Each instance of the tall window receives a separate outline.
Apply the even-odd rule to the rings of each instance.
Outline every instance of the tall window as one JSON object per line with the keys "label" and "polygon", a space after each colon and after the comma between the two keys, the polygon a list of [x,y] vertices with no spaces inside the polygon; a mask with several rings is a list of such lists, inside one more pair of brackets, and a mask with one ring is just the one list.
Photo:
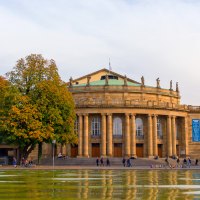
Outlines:
{"label": "tall window", "polygon": [[162,139],[163,137],[162,126],[161,121],[158,117],[157,122],[157,135],[159,139]]}
{"label": "tall window", "polygon": [[78,117],[77,115],[74,123],[74,132],[78,133],[79,125],[78,121]]}
{"label": "tall window", "polygon": [[136,137],[141,138],[143,138],[143,134],[144,136],[143,131],[143,122],[141,118],[136,118]]}
{"label": "tall window", "polygon": [[176,122],[176,138],[178,141],[179,137],[179,125],[177,121]]}
{"label": "tall window", "polygon": [[94,117],[92,118],[91,129],[91,134],[94,136],[99,136],[100,134],[100,128],[101,124],[100,121],[100,117]]}
{"label": "tall window", "polygon": [[113,121],[113,135],[118,136],[122,136],[122,119],[119,117],[115,117]]}

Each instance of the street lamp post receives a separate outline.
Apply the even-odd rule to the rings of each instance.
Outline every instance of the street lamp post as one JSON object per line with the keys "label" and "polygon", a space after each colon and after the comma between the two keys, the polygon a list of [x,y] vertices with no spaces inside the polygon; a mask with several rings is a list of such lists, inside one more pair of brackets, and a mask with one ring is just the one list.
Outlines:
{"label": "street lamp post", "polygon": [[53,148],[53,168],[54,170],[54,166],[55,162],[54,164],[55,157],[54,156],[54,152],[56,141],[57,140],[53,140],[52,142]]}

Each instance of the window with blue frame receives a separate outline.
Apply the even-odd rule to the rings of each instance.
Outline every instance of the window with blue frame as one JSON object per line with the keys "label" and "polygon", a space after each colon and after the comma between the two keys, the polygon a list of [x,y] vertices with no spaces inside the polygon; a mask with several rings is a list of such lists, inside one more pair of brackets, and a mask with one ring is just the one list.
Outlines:
{"label": "window with blue frame", "polygon": [[195,142],[200,142],[200,119],[193,119],[192,122],[192,141]]}

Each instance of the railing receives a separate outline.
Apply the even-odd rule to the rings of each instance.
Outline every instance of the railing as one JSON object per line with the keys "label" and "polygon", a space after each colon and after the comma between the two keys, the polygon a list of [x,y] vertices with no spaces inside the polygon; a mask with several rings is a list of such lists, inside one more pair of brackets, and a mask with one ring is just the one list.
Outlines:
{"label": "railing", "polygon": [[200,112],[200,106],[196,106],[188,105],[188,108],[190,112]]}
{"label": "railing", "polygon": [[200,107],[194,107],[196,108],[190,107],[189,107],[186,105],[182,105],[165,102],[148,101],[144,101],[126,100],[104,100],[100,100],[96,101],[95,99],[76,99],[75,102],[75,104],[77,108],[88,107],[129,107],[153,109],[159,109],[176,110],[185,111],[192,110],[200,112]]}
{"label": "railing", "polygon": [[73,87],[69,87],[69,91],[73,93],[85,92],[89,92],[102,91],[102,92],[107,91],[107,92],[111,91],[115,91],[120,92],[118,91],[125,92],[134,92],[138,93],[139,92],[144,93],[149,92],[147,93],[151,94],[168,95],[176,97],[179,97],[179,93],[175,91],[167,89],[161,88],[151,87],[147,86],[143,87],[137,86],[121,86],[117,85],[117,86],[112,85],[106,86],[107,85],[101,86],[80,86],[76,85]]}
{"label": "railing", "polygon": [[117,139],[118,138],[122,138],[122,135],[112,135],[114,136],[112,137]]}
{"label": "railing", "polygon": [[91,133],[91,138],[100,138],[101,137],[100,133],[99,135],[92,135]]}
{"label": "railing", "polygon": [[144,139],[144,135],[136,135],[136,139]]}

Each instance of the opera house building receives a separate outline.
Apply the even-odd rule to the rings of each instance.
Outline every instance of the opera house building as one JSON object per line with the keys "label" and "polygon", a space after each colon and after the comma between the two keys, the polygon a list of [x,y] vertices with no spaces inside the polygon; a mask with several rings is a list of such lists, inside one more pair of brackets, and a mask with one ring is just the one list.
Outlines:
{"label": "opera house building", "polygon": [[[42,151],[43,158],[51,157],[53,152],[57,155],[60,151],[64,155],[71,157],[144,157],[146,158],[173,156],[199,158],[200,146],[200,106],[182,105],[180,99],[180,92],[177,82],[174,89],[170,80],[169,88],[162,88],[159,78],[155,80],[155,86],[146,85],[144,77],[141,77],[140,82],[106,69],[102,69],[95,72],[76,79],[69,78],[68,89],[72,94],[74,99],[76,112],[75,129],[78,135],[78,145],[61,145],[57,143],[55,147],[51,144],[43,144]],[[17,148],[9,145],[1,145],[0,148],[5,155],[14,155],[18,158],[19,152]],[[38,155],[38,147],[29,155],[33,159],[37,159]]]}
{"label": "opera house building", "polygon": [[159,77],[155,82],[155,86],[146,86],[144,77],[138,82],[127,77],[106,69],[102,69],[95,72],[76,79],[70,79],[69,86],[69,90],[72,94],[75,102],[77,118],[75,124],[75,131],[77,131],[79,139],[78,145],[65,148],[66,154],[71,157],[95,157],[99,156],[120,157],[128,156],[141,157],[152,157],[157,156],[161,157],[172,156],[178,156],[183,157],[187,156],[194,157],[198,157],[200,148],[200,107],[190,106],[181,104],[178,83],[172,89],[172,80],[167,88],[161,88]]}

